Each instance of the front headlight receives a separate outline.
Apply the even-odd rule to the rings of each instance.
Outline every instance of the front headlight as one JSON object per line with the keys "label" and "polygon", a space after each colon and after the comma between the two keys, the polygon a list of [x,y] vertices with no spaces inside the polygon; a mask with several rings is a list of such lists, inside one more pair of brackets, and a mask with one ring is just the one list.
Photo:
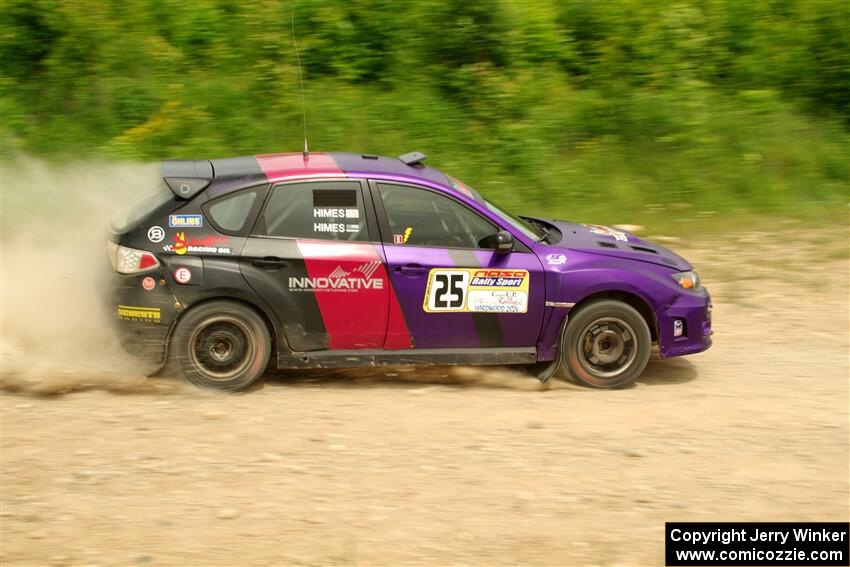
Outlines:
{"label": "front headlight", "polygon": [[701,286],[698,275],[694,270],[672,274],[673,279],[683,288],[698,291]]}

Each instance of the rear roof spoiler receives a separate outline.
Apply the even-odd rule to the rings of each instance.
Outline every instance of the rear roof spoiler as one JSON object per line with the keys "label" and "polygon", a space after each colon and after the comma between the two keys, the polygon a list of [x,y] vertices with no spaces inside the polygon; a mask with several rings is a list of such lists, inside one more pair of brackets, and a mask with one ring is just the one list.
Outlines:
{"label": "rear roof spoiler", "polygon": [[406,165],[411,166],[415,166],[423,164],[421,163],[428,157],[423,153],[415,151],[413,152],[407,153],[397,157],[401,161]]}
{"label": "rear roof spoiler", "polygon": [[161,162],[160,173],[165,182],[177,198],[187,200],[195,196],[209,185],[214,177],[214,171],[211,162],[207,160],[169,160]]}

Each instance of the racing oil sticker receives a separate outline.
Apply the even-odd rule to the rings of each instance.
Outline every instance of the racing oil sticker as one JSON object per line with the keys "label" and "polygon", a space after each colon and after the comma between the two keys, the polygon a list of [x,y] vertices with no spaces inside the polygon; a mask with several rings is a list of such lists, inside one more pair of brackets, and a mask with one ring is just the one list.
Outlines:
{"label": "racing oil sticker", "polygon": [[168,252],[172,252],[178,255],[183,255],[191,253],[231,254],[232,251],[230,247],[217,246],[228,242],[229,238],[225,236],[209,235],[202,238],[186,238],[185,232],[179,232],[174,235],[174,243],[163,246],[163,251]]}
{"label": "racing oil sticker", "polygon": [[530,276],[528,270],[513,270],[478,268],[465,269],[443,268],[435,268],[430,271],[423,306],[424,311],[430,312],[517,313],[526,313],[528,309],[528,299]]}

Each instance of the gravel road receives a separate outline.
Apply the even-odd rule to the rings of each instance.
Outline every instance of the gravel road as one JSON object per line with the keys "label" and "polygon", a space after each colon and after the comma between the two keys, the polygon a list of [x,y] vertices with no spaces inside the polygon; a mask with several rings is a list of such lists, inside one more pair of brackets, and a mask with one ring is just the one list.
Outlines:
{"label": "gravel road", "polygon": [[71,356],[72,367],[58,367],[52,350],[42,357],[32,351],[36,333],[6,349],[1,411],[2,489],[0,496],[0,563],[10,565],[663,565],[663,522],[693,520],[848,520],[848,321],[848,228],[806,228],[790,221],[773,231],[749,231],[696,243],[669,242],[697,266],[715,299],[715,345],[709,352],[684,359],[654,360],[634,387],[618,391],[592,391],[558,380],[546,386],[507,369],[431,368],[270,375],[262,388],[237,396],[206,394],[167,380],[149,380]]}

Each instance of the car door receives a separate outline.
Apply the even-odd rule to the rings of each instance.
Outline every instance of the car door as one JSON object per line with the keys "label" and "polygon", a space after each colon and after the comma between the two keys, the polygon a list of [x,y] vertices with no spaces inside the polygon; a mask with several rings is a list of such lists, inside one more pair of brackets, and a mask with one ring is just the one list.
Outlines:
{"label": "car door", "polygon": [[288,346],[294,351],[382,348],[386,337],[390,286],[386,270],[379,252],[373,209],[365,205],[362,182],[355,180],[320,180],[283,183],[273,187],[242,252],[240,267],[246,280],[272,307],[281,323]]}
{"label": "car door", "polygon": [[538,258],[519,241],[512,253],[498,253],[493,250],[494,235],[503,228],[463,203],[441,192],[423,187],[393,182],[373,181],[371,185],[379,221],[389,274],[415,348],[495,348],[535,346],[541,329],[545,296],[543,268]]}

